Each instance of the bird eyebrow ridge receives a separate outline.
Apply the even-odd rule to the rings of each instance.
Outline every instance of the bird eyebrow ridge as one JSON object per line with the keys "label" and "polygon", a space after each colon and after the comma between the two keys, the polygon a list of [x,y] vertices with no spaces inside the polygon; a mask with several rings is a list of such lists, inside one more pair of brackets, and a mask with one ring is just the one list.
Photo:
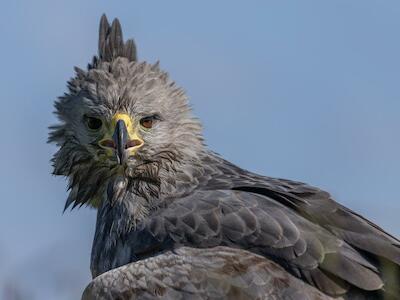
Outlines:
{"label": "bird eyebrow ridge", "polygon": [[151,114],[146,114],[140,119],[150,119],[162,121],[165,119],[158,113],[149,113]]}

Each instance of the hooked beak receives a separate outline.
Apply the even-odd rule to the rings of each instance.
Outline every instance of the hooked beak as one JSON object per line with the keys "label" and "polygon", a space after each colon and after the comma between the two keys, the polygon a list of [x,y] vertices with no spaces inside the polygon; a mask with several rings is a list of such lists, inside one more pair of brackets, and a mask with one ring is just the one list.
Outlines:
{"label": "hooked beak", "polygon": [[122,165],[124,162],[126,158],[125,151],[126,148],[127,150],[128,133],[125,122],[122,120],[118,120],[115,127],[115,130],[112,137],[116,150],[117,157],[118,161],[118,163]]}
{"label": "hooked beak", "polygon": [[99,146],[104,149],[108,150],[106,155],[111,156],[116,156],[118,165],[123,165],[127,160],[130,156],[135,155],[136,152],[144,143],[143,139],[139,136],[137,130],[132,126],[133,122],[131,118],[126,114],[117,113],[112,119],[110,131],[105,136],[99,143]]}

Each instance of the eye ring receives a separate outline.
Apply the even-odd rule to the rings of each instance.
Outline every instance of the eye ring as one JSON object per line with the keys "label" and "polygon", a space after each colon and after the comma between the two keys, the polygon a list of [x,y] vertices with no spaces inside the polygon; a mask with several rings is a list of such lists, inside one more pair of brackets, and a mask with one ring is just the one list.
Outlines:
{"label": "eye ring", "polygon": [[99,130],[102,126],[103,123],[101,119],[94,117],[85,116],[85,122],[88,129],[95,131]]}

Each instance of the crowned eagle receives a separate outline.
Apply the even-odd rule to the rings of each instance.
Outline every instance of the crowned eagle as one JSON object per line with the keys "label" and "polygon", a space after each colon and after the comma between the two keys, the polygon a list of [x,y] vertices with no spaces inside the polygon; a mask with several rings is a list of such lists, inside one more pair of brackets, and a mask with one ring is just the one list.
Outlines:
{"label": "crowned eagle", "polygon": [[85,70],[75,68],[76,74],[68,83],[68,91],[55,102],[55,111],[60,123],[51,127],[49,141],[57,144],[58,150],[53,158],[54,174],[68,177],[69,193],[65,208],[87,205],[97,209],[97,219],[91,257],[91,271],[93,280],[84,291],[83,299],[400,299],[400,241],[360,215],[334,201],[329,193],[304,183],[259,175],[243,169],[229,162],[206,147],[200,123],[192,114],[186,94],[158,65],[138,61],[134,40],[123,41],[120,22],[116,18],[111,25],[103,14],[100,24],[98,53]]}

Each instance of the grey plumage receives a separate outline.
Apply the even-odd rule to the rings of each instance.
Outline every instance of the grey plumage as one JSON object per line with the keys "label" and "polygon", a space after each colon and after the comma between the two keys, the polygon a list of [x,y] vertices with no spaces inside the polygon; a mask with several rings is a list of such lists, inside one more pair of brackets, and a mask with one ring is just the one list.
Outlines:
{"label": "grey plumage", "polygon": [[[200,124],[192,114],[185,94],[157,65],[137,62],[136,49],[133,40],[123,41],[121,27],[117,19],[110,25],[104,15],[100,21],[99,52],[87,70],[76,69],[76,75],[68,84],[68,92],[54,104],[61,123],[52,127],[49,139],[60,147],[53,159],[55,174],[69,177],[70,193],[65,206],[89,205],[98,209],[96,231],[92,249],[91,266],[92,274],[95,279],[85,292],[84,299],[91,299],[91,295],[111,290],[118,294],[123,287],[127,294],[116,296],[129,299],[156,297],[153,288],[168,295],[179,295],[183,298],[188,297],[180,284],[193,288],[191,296],[211,300],[216,293],[231,299],[227,291],[234,289],[244,300],[253,292],[262,299],[269,298],[263,294],[276,295],[277,299],[299,299],[301,293],[312,299],[381,299],[395,299],[400,293],[400,241],[366,219],[335,202],[327,192],[299,182],[262,176],[244,170],[226,161],[205,147]],[[116,149],[121,140],[113,140],[111,133],[117,120],[122,120],[126,126],[130,141],[123,145],[128,158],[123,165]],[[276,283],[275,277],[291,283],[291,292],[284,296],[285,288]],[[101,128],[88,128],[87,118],[100,119]],[[183,264],[189,275],[178,280],[176,273]],[[215,257],[224,267],[210,265],[204,257]],[[142,275],[148,278],[147,289],[137,288]],[[253,260],[257,262],[256,272],[245,264]],[[143,120],[151,120],[151,128],[143,127]],[[247,281],[245,285],[236,284],[234,278]],[[249,282],[260,280],[261,284],[255,288]],[[173,282],[165,287],[161,283],[165,280]],[[121,276],[132,278],[125,282]],[[261,279],[257,271],[266,275]]]}
{"label": "grey plumage", "polygon": [[329,300],[333,299],[288,273],[279,265],[258,255],[244,250],[225,247],[220,247],[205,249],[182,247],[174,251],[169,251],[163,254],[149,258],[114,269],[95,278],[86,289],[83,295],[82,300],[97,299],[101,300],[124,299],[169,299],[173,300],[188,299],[240,299],[245,300],[264,299],[275,300],[279,299],[304,300]]}

